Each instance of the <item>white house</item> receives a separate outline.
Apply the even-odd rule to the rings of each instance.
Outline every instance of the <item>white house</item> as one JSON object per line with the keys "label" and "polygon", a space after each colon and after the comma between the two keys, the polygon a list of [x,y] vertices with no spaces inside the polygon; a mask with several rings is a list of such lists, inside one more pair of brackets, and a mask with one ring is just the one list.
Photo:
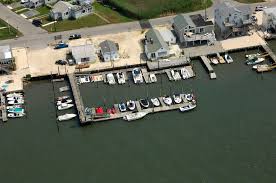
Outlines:
{"label": "white house", "polygon": [[176,38],[172,32],[172,31],[166,28],[164,28],[160,30],[159,31],[163,39],[168,45],[175,44],[176,44]]}
{"label": "white house", "polygon": [[106,40],[104,41],[99,44],[101,57],[102,57],[104,61],[114,61],[119,59],[120,58],[118,50],[119,50],[118,45],[112,41],[108,40]]}
{"label": "white house", "polygon": [[76,64],[87,63],[95,62],[96,60],[95,48],[94,47],[92,44],[85,44],[87,45],[74,46],[70,47],[70,49],[72,56],[76,63]]}
{"label": "white house", "polygon": [[274,7],[270,8],[264,9],[263,14],[262,26],[263,26],[265,30],[271,33],[276,33],[276,7]]}

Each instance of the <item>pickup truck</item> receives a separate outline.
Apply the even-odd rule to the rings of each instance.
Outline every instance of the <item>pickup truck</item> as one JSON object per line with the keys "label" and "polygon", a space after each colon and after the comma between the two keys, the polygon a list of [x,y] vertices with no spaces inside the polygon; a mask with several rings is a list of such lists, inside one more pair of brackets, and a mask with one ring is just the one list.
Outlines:
{"label": "pickup truck", "polygon": [[56,45],[54,48],[54,49],[58,49],[67,48],[68,46],[68,44],[61,42],[57,44]]}
{"label": "pickup truck", "polygon": [[69,40],[80,39],[81,37],[81,35],[79,34],[72,34],[71,36],[70,34]]}

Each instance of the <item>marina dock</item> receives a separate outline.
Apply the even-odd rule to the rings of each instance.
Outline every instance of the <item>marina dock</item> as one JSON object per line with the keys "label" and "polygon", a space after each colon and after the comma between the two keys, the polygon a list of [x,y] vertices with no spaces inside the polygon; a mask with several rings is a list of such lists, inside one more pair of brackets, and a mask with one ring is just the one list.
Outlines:
{"label": "marina dock", "polygon": [[210,79],[216,79],[216,75],[213,68],[210,63],[210,60],[205,56],[200,56],[200,57],[202,61],[209,73],[210,77]]}
{"label": "marina dock", "polygon": [[266,53],[267,51],[268,54],[271,58],[274,63],[276,63],[276,56],[273,51],[269,48],[267,44],[263,44],[262,46]]}
{"label": "marina dock", "polygon": [[1,93],[0,94],[0,103],[1,101],[0,108],[1,114],[0,119],[4,122],[6,122],[8,120],[7,117],[7,112],[6,108],[5,99],[4,95]]}

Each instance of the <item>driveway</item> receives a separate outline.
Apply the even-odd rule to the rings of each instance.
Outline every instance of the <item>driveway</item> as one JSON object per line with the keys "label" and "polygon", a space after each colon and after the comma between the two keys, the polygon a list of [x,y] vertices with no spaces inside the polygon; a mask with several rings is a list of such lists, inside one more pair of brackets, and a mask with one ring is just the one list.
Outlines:
{"label": "driveway", "polygon": [[13,12],[5,6],[4,5],[0,3],[0,18],[7,22],[12,26],[17,29],[25,36],[37,34],[43,34],[48,32],[40,28],[33,26],[31,22],[17,14]]}

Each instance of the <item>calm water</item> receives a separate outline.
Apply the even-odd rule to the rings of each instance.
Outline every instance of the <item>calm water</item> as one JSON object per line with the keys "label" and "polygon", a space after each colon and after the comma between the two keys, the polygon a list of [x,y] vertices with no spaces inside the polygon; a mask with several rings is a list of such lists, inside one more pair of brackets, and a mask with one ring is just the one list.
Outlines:
{"label": "calm water", "polygon": [[[185,91],[194,91],[197,95],[199,104],[196,110],[185,114],[175,111],[149,115],[140,121],[129,123],[121,120],[99,123],[81,128],[75,120],[58,124],[58,129],[55,121],[56,115],[53,99],[54,96],[51,83],[47,81],[35,82],[26,87],[26,94],[28,117],[23,119],[11,120],[0,129],[0,176],[1,182],[23,183],[52,182],[94,182],[98,183],[123,182],[139,183],[143,182],[170,183],[175,182],[212,183],[228,183],[239,182],[243,183],[276,182],[276,128],[275,111],[276,97],[275,72],[258,74],[242,63],[244,59],[244,53],[237,53],[232,55],[236,63],[228,65],[219,65],[215,67],[218,79],[211,82],[206,72],[198,61],[193,62],[197,76],[194,80],[174,82],[168,82],[166,77],[159,77],[160,83],[156,84],[139,86],[128,85],[122,86],[107,86],[103,84],[87,84],[81,86],[81,92],[86,106],[94,106],[103,105],[107,107],[116,102],[149,96],[156,96]],[[272,46],[276,49],[276,42],[269,42]],[[65,84],[55,84],[56,88]]]}

